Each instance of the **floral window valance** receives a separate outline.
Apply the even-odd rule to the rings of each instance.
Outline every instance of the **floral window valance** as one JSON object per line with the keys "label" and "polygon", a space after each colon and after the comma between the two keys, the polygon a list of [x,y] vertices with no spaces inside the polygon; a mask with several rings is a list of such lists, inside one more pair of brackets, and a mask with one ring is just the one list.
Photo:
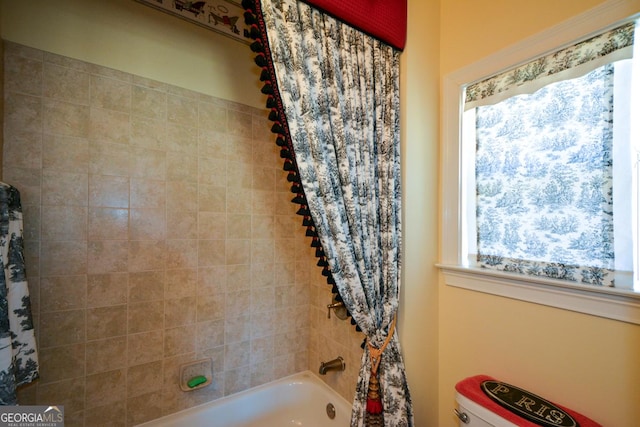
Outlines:
{"label": "floral window valance", "polygon": [[479,106],[493,104],[515,95],[532,93],[541,88],[556,81],[579,77],[591,71],[604,65],[618,60],[631,58],[633,54],[634,31],[635,23],[629,22],[618,27],[529,62],[525,64],[508,70],[466,87],[465,104],[465,110]]}

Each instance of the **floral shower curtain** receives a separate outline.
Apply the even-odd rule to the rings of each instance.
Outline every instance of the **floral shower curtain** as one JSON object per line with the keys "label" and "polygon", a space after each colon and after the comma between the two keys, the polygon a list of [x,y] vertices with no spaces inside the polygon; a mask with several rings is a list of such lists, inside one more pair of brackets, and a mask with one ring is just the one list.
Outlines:
{"label": "floral shower curtain", "polygon": [[23,234],[22,211],[19,192],[14,187],[0,182],[0,261],[1,265],[0,272],[0,405],[17,405],[17,387],[33,381],[39,377],[37,353],[23,251]]}
{"label": "floral shower curtain", "polygon": [[367,337],[352,414],[352,426],[413,426],[413,416],[410,396],[399,341],[394,331],[398,304],[401,268],[401,211],[399,129],[399,51],[303,3],[292,0],[244,0],[243,5],[249,10],[245,16],[257,41],[251,46],[258,54],[255,62],[263,68],[264,92],[270,95],[266,104],[272,108],[273,131],[279,135],[277,141],[296,194],[294,200],[302,205],[300,212],[318,244],[319,265],[324,266],[329,284],[334,284],[354,321]]}

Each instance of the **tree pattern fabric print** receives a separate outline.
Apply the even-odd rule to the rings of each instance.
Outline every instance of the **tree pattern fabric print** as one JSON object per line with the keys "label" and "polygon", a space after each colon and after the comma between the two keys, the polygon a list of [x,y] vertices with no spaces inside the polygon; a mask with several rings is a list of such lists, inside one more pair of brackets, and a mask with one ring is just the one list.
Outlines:
{"label": "tree pattern fabric print", "polygon": [[261,5],[277,79],[301,181],[312,217],[339,293],[354,320],[366,335],[368,343],[380,351],[389,335],[389,340],[380,357],[378,376],[381,391],[383,420],[377,417],[374,424],[370,419],[374,412],[368,410],[368,391],[372,368],[369,346],[365,346],[353,407],[351,426],[378,426],[382,420],[386,427],[413,427],[413,410],[399,340],[392,327],[398,307],[401,267],[401,195],[399,109],[399,51],[303,3],[292,0],[262,0]]}
{"label": "tree pattern fabric print", "polygon": [[551,84],[530,95],[515,96],[492,106],[478,107],[476,111],[476,206],[478,261],[482,267],[597,285],[613,286],[614,253],[613,248],[612,152],[613,146],[613,65],[606,65],[580,78]]}
{"label": "tree pattern fabric print", "polygon": [[[518,94],[513,92],[519,87],[530,83],[592,62],[598,64],[590,69],[594,69],[601,65],[612,62],[614,59],[606,59],[612,54],[620,55],[618,59],[632,56],[632,48],[634,41],[635,23],[631,22],[561,50],[551,55],[547,55],[529,63],[471,85],[465,90],[465,103],[467,104],[509,91],[513,95]],[[623,53],[625,50],[630,53]]]}
{"label": "tree pattern fabric print", "polygon": [[28,383],[38,378],[38,361],[24,258],[23,243],[22,209],[18,190],[8,184],[0,183],[0,261],[2,265],[0,272],[0,405],[17,405],[16,391],[18,386]]}

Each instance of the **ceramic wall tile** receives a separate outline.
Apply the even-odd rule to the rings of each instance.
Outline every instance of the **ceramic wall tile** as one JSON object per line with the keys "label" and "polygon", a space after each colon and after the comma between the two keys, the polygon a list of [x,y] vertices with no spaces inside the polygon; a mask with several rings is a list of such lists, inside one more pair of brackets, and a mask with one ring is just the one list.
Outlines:
{"label": "ceramic wall tile", "polygon": [[[266,111],[191,91],[151,79],[7,42],[5,51],[3,179],[19,188],[24,209],[25,249],[43,379],[19,394],[26,404],[63,404],[68,425],[131,425],[252,387],[302,369],[317,370],[321,348],[332,354],[349,350],[324,331],[325,305],[330,301],[330,288],[324,282],[294,204]],[[176,380],[180,364],[204,357],[213,359],[214,383],[205,389],[186,394],[179,389]],[[352,344],[352,332],[336,334]],[[341,325],[329,324],[333,334]],[[342,329],[354,329],[345,321]]]}

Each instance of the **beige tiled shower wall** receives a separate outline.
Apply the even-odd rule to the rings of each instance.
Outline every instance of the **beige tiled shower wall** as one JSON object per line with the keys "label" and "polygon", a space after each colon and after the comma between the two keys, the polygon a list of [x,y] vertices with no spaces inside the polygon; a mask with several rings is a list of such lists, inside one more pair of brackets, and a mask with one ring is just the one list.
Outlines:
{"label": "beige tiled shower wall", "polygon": [[[66,426],[132,425],[252,387],[305,369],[317,371],[320,361],[342,355],[347,361],[348,371],[323,377],[351,401],[361,352],[360,335],[346,322],[326,318],[326,304],[331,302],[330,290],[320,273],[291,196],[265,110],[260,110],[92,64],[6,42],[4,50],[4,139],[3,180],[20,190],[24,213],[25,256],[39,348],[41,379],[19,391],[21,404],[64,404]],[[178,366],[202,358],[213,359],[213,385],[187,394],[178,388]]]}

